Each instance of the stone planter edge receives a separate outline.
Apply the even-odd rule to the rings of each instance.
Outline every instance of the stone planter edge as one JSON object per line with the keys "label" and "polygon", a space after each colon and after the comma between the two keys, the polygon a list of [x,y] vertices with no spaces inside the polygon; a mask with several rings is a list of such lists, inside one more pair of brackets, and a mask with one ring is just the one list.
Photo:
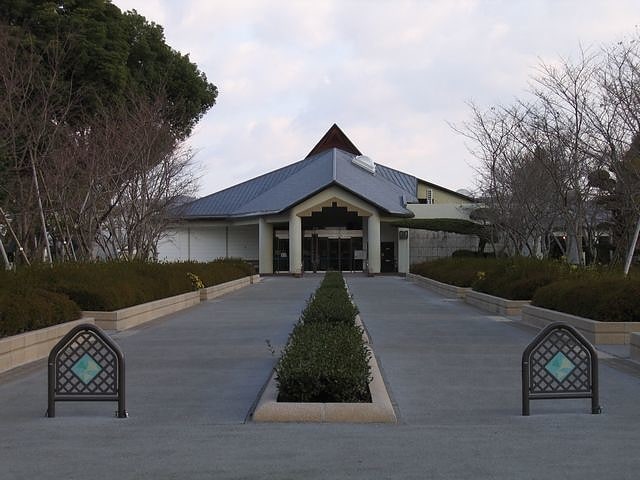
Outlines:
{"label": "stone planter edge", "polygon": [[464,300],[467,303],[483,310],[501,315],[511,316],[520,315],[523,307],[530,304],[530,301],[520,300],[511,300],[471,290],[467,294]]}
{"label": "stone planter edge", "polygon": [[[540,307],[530,305],[522,308],[522,322],[539,327],[543,327],[553,322],[564,322],[574,327],[588,339],[592,343],[597,345],[614,344],[631,344],[631,351],[635,350],[632,341],[632,333],[636,331],[640,331],[640,322],[613,322],[599,321],[577,316]],[[640,350],[640,336],[634,333],[635,348]]]}
{"label": "stone planter edge", "polygon": [[468,293],[472,291],[470,287],[460,287],[437,281],[417,274],[407,273],[406,275],[406,279],[415,283],[418,285],[433,291],[447,297],[464,299]]}
{"label": "stone planter edge", "polygon": [[55,344],[75,326],[86,323],[94,324],[94,318],[83,317],[79,319],[24,333],[7,337],[0,339],[0,374],[15,368],[47,357]]}

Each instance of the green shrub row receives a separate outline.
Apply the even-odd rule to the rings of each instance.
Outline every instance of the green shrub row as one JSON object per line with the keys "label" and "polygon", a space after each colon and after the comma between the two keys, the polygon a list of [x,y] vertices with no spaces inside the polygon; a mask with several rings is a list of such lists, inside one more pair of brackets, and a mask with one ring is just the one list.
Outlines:
{"label": "green shrub row", "polygon": [[474,290],[512,300],[531,300],[538,289],[560,279],[567,278],[571,272],[569,265],[556,261],[547,261],[524,257],[515,257],[490,260],[487,272],[480,272],[477,279],[472,286]]}
{"label": "green shrub row", "polygon": [[444,258],[412,265],[411,272],[440,282],[462,287],[471,287],[478,278],[479,272],[486,272],[495,260],[482,258],[459,258]]}
{"label": "green shrub row", "polygon": [[515,300],[532,300],[532,304],[541,307],[602,321],[640,321],[640,275],[633,274],[626,278],[616,271],[578,268],[556,261],[547,261],[521,257],[492,259],[464,258],[450,258],[414,265],[411,272],[442,282],[465,287],[471,287],[477,291],[504,298]]}
{"label": "green shrub row", "polygon": [[79,310],[111,311],[195,290],[193,280],[187,274],[194,274],[208,287],[247,276],[253,273],[252,266],[238,259],[220,259],[208,263],[188,262],[165,263],[145,262],[119,262],[67,263],[53,265],[37,265],[14,272],[0,271],[0,336],[10,335],[79,318]]}
{"label": "green shrub row", "polygon": [[570,267],[560,262],[554,261],[547,261],[524,257],[498,258],[458,258],[441,259],[412,266],[412,272],[442,282],[462,287],[471,287],[477,291],[504,298],[515,300],[530,300],[537,289],[560,279],[567,277],[570,273]]}
{"label": "green shrub row", "polygon": [[286,346],[276,367],[276,379],[279,390],[278,400],[285,402],[371,402],[368,385],[371,379],[371,372],[369,362],[370,353],[364,342],[362,328],[355,324],[355,318],[358,312],[348,294],[341,273],[329,272],[303,311],[300,320],[293,329]]}
{"label": "green shrub row", "polygon": [[80,308],[65,295],[41,289],[24,288],[3,288],[0,292],[0,337],[9,336],[62,323],[80,318]]}
{"label": "green shrub row", "polygon": [[640,322],[640,278],[636,276],[626,278],[613,274],[587,274],[575,278],[558,281],[537,290],[533,297],[532,304],[538,306],[596,320],[607,321]]}

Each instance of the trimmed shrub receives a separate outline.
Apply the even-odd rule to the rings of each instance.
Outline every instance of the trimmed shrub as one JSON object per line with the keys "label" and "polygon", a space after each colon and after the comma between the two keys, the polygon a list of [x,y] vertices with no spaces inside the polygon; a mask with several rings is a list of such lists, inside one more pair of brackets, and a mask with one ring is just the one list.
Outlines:
{"label": "trimmed shrub", "polygon": [[362,329],[352,324],[340,323],[317,323],[298,323],[292,333],[276,370],[279,389],[278,401],[309,402],[371,402],[368,386],[370,381],[369,352],[362,341]]}
{"label": "trimmed shrub", "polygon": [[77,303],[82,310],[93,310],[106,311],[115,310],[187,292],[193,291],[193,285],[188,274],[196,275],[207,287],[244,277],[253,273],[253,268],[245,262],[235,259],[220,259],[208,263],[188,262],[165,263],[145,262],[124,262],[64,263],[52,266],[42,265],[21,269],[17,272],[7,272],[0,276],[0,282],[17,283],[64,294]]}
{"label": "trimmed shrub", "polygon": [[411,273],[423,276],[441,282],[461,287],[471,287],[474,282],[478,279],[479,272],[487,272],[494,265],[495,259],[475,258],[444,258],[442,259],[411,265]]}
{"label": "trimmed shrub", "polygon": [[626,279],[617,274],[602,274],[585,274],[559,281],[538,289],[533,297],[533,305],[600,321],[640,322],[640,279],[637,275]]}
{"label": "trimmed shrub", "polygon": [[350,298],[344,288],[340,289],[336,288],[320,288],[315,295],[311,297],[301,315],[301,320],[306,323],[321,322],[332,322],[353,324],[358,313],[357,307],[352,303]]}
{"label": "trimmed shrub", "polygon": [[222,259],[206,263],[188,262],[169,263],[133,262],[65,263],[53,265],[36,265],[13,272],[0,271],[0,336],[10,335],[76,319],[80,310],[93,310],[104,311],[115,310],[191,291],[194,289],[189,273],[201,279],[205,285],[210,286],[254,274],[252,266],[238,259]]}
{"label": "trimmed shrub", "polygon": [[503,298],[514,300],[530,300],[538,288],[548,285],[568,275],[570,270],[569,265],[554,261],[547,261],[524,257],[514,257],[505,259],[498,259],[492,262],[491,268],[479,274],[478,278],[472,285],[474,290]]}
{"label": "trimmed shrub", "polygon": [[7,289],[3,288],[0,298],[0,337],[13,335],[62,323],[80,318],[80,310],[76,304],[64,295],[40,289],[21,288]]}
{"label": "trimmed shrub", "polygon": [[363,329],[355,324],[355,318],[358,312],[347,291],[341,273],[329,272],[302,312],[300,320],[289,337],[288,342],[276,367],[276,379],[279,390],[278,401],[307,402],[371,402],[368,386],[371,376],[369,362],[370,352],[362,338]]}

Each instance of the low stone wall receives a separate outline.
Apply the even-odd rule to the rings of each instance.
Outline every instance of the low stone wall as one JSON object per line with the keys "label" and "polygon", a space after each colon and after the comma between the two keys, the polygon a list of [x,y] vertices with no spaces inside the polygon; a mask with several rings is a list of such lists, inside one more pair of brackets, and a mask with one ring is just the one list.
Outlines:
{"label": "low stone wall", "polygon": [[[573,326],[589,340],[592,344],[630,344],[632,332],[640,331],[640,322],[615,322],[597,321],[565,313],[529,305],[522,308],[522,321],[539,327],[543,327],[553,322],[564,322]],[[635,339],[638,343],[636,348],[640,348],[640,339]]]}
{"label": "low stone wall", "polygon": [[444,283],[418,275],[410,273],[406,273],[406,279],[412,281],[418,285],[433,291],[447,297],[464,299],[468,292],[471,292],[471,288],[464,287],[460,287]]}
{"label": "low stone wall", "polygon": [[126,330],[156,319],[166,315],[174,313],[198,304],[203,301],[212,299],[254,283],[259,280],[259,276],[253,276],[239,279],[203,289],[174,296],[114,311],[83,311],[83,316],[95,318],[96,325],[106,330],[113,330],[117,331]]}
{"label": "low stone wall", "polygon": [[129,329],[158,318],[190,307],[200,303],[200,291],[194,291],[126,308],[113,311],[82,311],[83,316],[95,318],[96,325],[105,330],[113,330],[117,331]]}
{"label": "low stone wall", "polygon": [[80,324],[87,323],[95,324],[93,318],[81,318],[81,319],[60,324],[37,330],[16,335],[0,339],[0,374],[17,367],[48,357],[50,351],[57,342],[73,328]]}
{"label": "low stone wall", "polygon": [[[372,379],[369,385],[372,402],[365,403],[278,402],[278,389],[274,371],[271,376],[265,389],[252,416],[253,421],[260,422],[302,422],[325,423],[396,423],[397,419],[378,364],[374,354],[369,345],[369,338],[363,328],[363,337],[370,352],[369,365],[371,369]],[[355,320],[358,325],[363,326],[360,316],[358,315]]]}
{"label": "low stone wall", "polygon": [[253,275],[210,287],[205,288],[200,290],[200,301],[207,301],[247,286],[261,281],[261,277],[258,275]]}
{"label": "low stone wall", "polygon": [[520,315],[523,307],[530,304],[530,301],[515,300],[511,300],[498,297],[483,293],[470,290],[465,297],[465,302],[488,312],[509,316]]}

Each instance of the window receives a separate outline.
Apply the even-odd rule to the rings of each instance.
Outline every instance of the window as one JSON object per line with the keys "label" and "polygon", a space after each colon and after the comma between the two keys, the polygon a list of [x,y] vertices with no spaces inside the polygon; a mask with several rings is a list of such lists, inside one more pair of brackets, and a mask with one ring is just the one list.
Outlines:
{"label": "window", "polygon": [[426,203],[429,204],[433,204],[434,202],[434,197],[433,190],[431,189],[427,189],[426,194]]}

